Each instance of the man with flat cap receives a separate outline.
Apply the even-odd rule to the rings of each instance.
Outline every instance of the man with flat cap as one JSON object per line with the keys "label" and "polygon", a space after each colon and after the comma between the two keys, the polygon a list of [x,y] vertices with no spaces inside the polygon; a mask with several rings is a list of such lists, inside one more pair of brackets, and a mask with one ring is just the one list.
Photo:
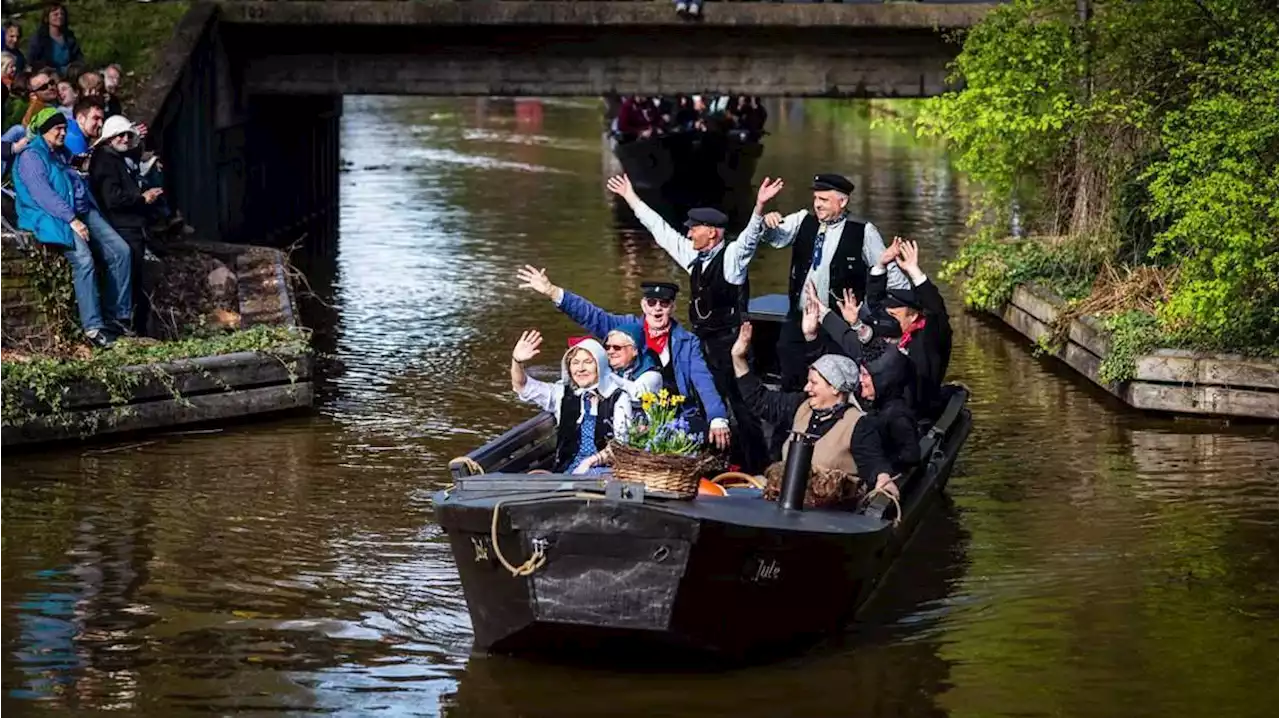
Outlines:
{"label": "man with flat cap", "polygon": [[[914,409],[920,417],[935,418],[942,409],[940,392],[949,363],[952,346],[952,331],[945,303],[937,287],[918,266],[918,246],[915,242],[895,238],[894,242],[883,252],[870,272],[867,288],[867,302],[872,305],[879,305],[898,322],[901,334],[897,345],[910,361],[914,369]],[[909,279],[908,287],[894,287],[886,282],[888,275],[886,269],[890,262],[896,262]]]}
{"label": "man with flat cap", "polygon": [[689,327],[703,343],[704,357],[720,393],[728,402],[735,419],[738,440],[734,444],[733,460],[749,472],[762,470],[767,460],[762,430],[741,398],[733,372],[731,350],[746,312],[750,296],[748,268],[758,245],[759,234],[725,242],[726,214],[714,208],[700,207],[689,210],[683,234],[671,226],[641,199],[624,173],[607,180],[607,188],[627,202],[638,219],[653,236],[655,240],[690,276]]}
{"label": "man with flat cap", "polygon": [[[804,338],[799,325],[802,306],[802,294],[805,284],[812,280],[823,303],[830,306],[844,299],[845,289],[861,300],[865,298],[868,270],[885,250],[884,240],[873,224],[848,217],[848,201],[855,184],[839,174],[819,174],[814,177],[811,187],[813,194],[812,210],[801,210],[784,217],[776,212],[765,214],[765,203],[781,189],[781,180],[771,196],[759,195],[753,215],[741,238],[753,243],[763,241],[776,248],[792,247],[789,287],[789,313],[780,333],[778,350],[784,390],[797,390],[805,382],[806,370]],[[910,284],[895,264],[887,267],[889,288],[906,288]]]}
{"label": "man with flat cap", "polygon": [[669,282],[642,282],[641,317],[609,313],[582,297],[555,285],[550,281],[545,269],[526,266],[516,272],[521,286],[543,294],[571,319],[600,339],[606,338],[609,333],[626,325],[640,322],[643,327],[647,350],[653,352],[659,359],[664,386],[669,392],[687,397],[684,416],[695,431],[706,430],[709,441],[721,449],[729,448],[731,433],[724,404],[705,362],[699,340],[671,318],[679,286]]}

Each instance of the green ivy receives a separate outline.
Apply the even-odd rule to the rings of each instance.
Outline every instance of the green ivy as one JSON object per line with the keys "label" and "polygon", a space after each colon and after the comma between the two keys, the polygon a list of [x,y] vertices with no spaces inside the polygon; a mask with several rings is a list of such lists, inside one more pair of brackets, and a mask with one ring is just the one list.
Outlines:
{"label": "green ivy", "polygon": [[1110,334],[1110,348],[1099,368],[1099,380],[1105,384],[1125,382],[1134,379],[1137,358],[1153,350],[1166,338],[1156,317],[1148,313],[1139,311],[1130,311],[1103,319],[1102,324]]}
{"label": "green ivy", "polygon": [[38,417],[64,424],[74,420],[74,416],[64,410],[64,399],[73,385],[85,382],[95,383],[106,391],[110,403],[124,410],[133,389],[145,380],[156,379],[166,386],[177,401],[185,401],[176,388],[172,377],[163,368],[164,363],[185,359],[253,351],[276,357],[289,366],[302,354],[308,351],[308,338],[305,332],[285,327],[261,325],[230,333],[188,337],[180,340],[157,342],[145,340],[120,339],[109,348],[92,351],[88,357],[75,359],[36,357],[23,361],[5,360],[0,382],[0,402],[3,408],[3,424],[11,425]]}

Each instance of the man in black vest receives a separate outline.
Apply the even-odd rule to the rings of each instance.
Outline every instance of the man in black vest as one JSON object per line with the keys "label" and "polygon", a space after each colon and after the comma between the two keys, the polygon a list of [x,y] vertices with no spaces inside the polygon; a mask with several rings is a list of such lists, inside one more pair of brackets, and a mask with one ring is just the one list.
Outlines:
{"label": "man in black vest", "polygon": [[[764,203],[759,197],[751,220],[738,241],[747,240],[754,245],[762,240],[775,248],[792,247],[791,265],[788,292],[790,300],[788,318],[780,332],[778,351],[784,391],[798,391],[805,382],[807,367],[804,336],[800,326],[803,290],[806,283],[812,280],[824,305],[833,306],[844,298],[844,290],[851,290],[860,302],[865,298],[868,271],[886,249],[883,239],[873,224],[848,217],[847,206],[854,185],[850,180],[838,174],[820,174],[814,177],[812,210],[801,210],[784,217],[776,212],[764,214]],[[910,284],[896,265],[888,266],[888,288],[908,288]]]}
{"label": "man in black vest", "polygon": [[[761,426],[742,400],[733,372],[731,350],[746,312],[750,294],[747,268],[755,253],[760,234],[727,242],[724,238],[727,216],[714,208],[696,208],[689,211],[684,234],[669,225],[639,197],[626,174],[608,179],[607,188],[625,200],[655,240],[690,276],[691,295],[689,317],[690,329],[701,340],[706,363],[721,396],[725,398],[736,423],[732,460],[748,472],[762,471],[768,459]],[[758,195],[768,202],[781,188],[782,182],[771,183],[766,179]]]}

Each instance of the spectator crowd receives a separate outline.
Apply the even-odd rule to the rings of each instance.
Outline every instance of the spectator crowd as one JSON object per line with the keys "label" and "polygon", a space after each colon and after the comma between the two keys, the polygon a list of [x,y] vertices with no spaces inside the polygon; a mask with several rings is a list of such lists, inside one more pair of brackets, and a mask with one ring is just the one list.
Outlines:
{"label": "spectator crowd", "polygon": [[622,141],[679,133],[700,132],[714,132],[739,135],[743,140],[756,141],[763,135],[768,113],[759,98],[740,95],[733,97],[726,95],[712,96],[679,94],[673,97],[656,96],[650,97],[636,95],[621,98],[611,129],[616,137]]}
{"label": "spectator crowd", "polygon": [[143,262],[163,254],[164,240],[194,231],[165,202],[161,161],[146,148],[147,127],[124,116],[121,96],[123,71],[116,63],[97,69],[87,64],[64,4],[52,3],[43,10],[38,27],[22,52],[22,30],[16,23],[5,21],[0,69],[4,87],[3,138],[4,228],[31,232],[39,242],[61,252],[70,263],[80,323],[90,344],[104,348],[120,337],[142,333],[148,309],[141,285]]}

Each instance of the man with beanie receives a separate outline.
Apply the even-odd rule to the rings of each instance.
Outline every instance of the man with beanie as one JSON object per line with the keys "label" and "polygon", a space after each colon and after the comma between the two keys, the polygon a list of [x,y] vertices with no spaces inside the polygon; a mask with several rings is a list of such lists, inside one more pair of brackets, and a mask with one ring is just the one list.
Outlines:
{"label": "man with beanie", "polygon": [[[53,108],[44,108],[34,115],[29,128],[34,137],[15,162],[14,178],[19,228],[33,233],[39,241],[61,249],[71,266],[81,325],[91,343],[100,348],[109,346],[119,334],[132,334],[132,279],[129,247],[100,213],[84,180],[68,165],[65,147],[67,118]],[[104,302],[100,303],[94,258],[95,253],[102,258],[106,276]]]}

